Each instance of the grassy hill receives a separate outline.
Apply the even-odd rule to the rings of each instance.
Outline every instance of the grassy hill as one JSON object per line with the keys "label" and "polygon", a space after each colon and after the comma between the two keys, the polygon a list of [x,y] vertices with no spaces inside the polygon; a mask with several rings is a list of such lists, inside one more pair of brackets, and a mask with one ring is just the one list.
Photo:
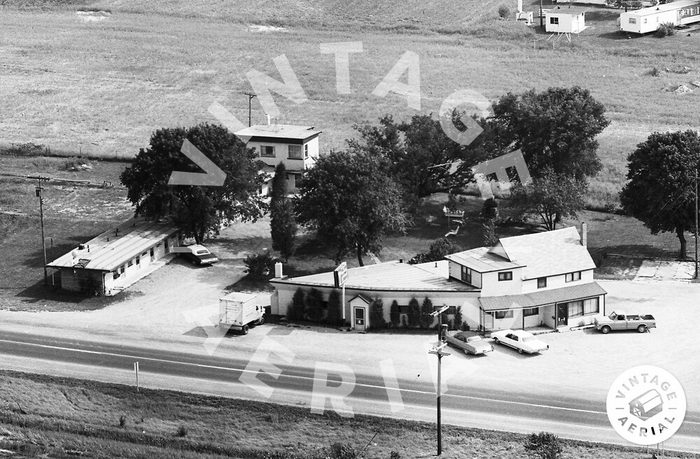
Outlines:
{"label": "grassy hill", "polygon": [[[570,42],[546,40],[547,36],[514,21],[498,19],[496,9],[507,1],[428,2],[390,0],[385,2],[320,0],[228,2],[221,0],[135,2],[130,0],[64,3],[22,0],[5,0],[0,17],[0,103],[3,143],[33,142],[73,154],[132,158],[156,128],[215,121],[206,108],[218,101],[245,123],[247,116],[247,98],[241,93],[251,89],[245,73],[253,68],[280,79],[272,58],[286,55],[309,100],[298,105],[276,96],[282,115],[278,121],[314,125],[322,130],[322,150],[343,148],[345,139],[354,135],[352,125],[390,113],[404,119],[418,112],[407,107],[405,98],[391,94],[382,99],[371,93],[405,51],[415,52],[420,58],[422,113],[436,113],[445,98],[458,89],[474,89],[492,100],[508,92],[576,85],[586,87],[607,107],[611,125],[599,138],[604,169],[591,185],[590,201],[600,205],[613,202],[626,174],[626,156],[653,131],[698,128],[700,88],[688,94],[675,94],[672,88],[700,80],[699,35],[691,30],[661,40],[650,36],[629,39],[615,31],[618,11],[605,9],[589,11],[588,29]],[[350,55],[352,95],[336,94],[334,58],[320,53],[320,43],[361,40],[364,52]],[[109,9],[111,14],[92,17],[76,13],[76,9]],[[257,101],[253,103],[253,122],[265,122],[264,112]],[[260,25],[279,27],[265,30]]]}

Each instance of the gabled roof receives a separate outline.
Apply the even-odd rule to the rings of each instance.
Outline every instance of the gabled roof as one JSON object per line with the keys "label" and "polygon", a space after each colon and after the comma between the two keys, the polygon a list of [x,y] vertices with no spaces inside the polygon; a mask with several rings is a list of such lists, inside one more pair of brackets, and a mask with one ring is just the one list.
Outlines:
{"label": "gabled roof", "polygon": [[529,279],[591,269],[596,267],[586,247],[581,245],[579,233],[574,226],[557,230],[499,239],[498,244],[490,248],[483,247],[449,255],[446,258],[473,269],[479,272],[488,272],[523,267],[523,279]]}
{"label": "gabled roof", "polygon": [[322,131],[316,130],[314,126],[306,126],[278,124],[261,125],[254,125],[235,132],[235,136],[249,138],[249,141],[264,140],[271,140],[276,139],[283,140],[290,139],[306,141],[319,135]]}
{"label": "gabled roof", "polygon": [[[478,292],[478,289],[461,282],[450,281],[447,274],[447,262],[444,261],[413,265],[396,261],[382,263],[348,269],[348,277],[345,288],[359,290],[376,290],[413,292],[424,291],[443,291]],[[334,280],[333,271],[316,274],[291,278],[277,278],[269,280],[273,284],[284,284],[326,287],[334,287]],[[438,270],[434,267],[438,264]]]}
{"label": "gabled roof", "polygon": [[481,309],[485,311],[514,310],[536,307],[563,302],[575,301],[602,295],[607,293],[600,285],[595,282],[589,282],[589,283],[554,289],[538,291],[526,294],[480,297]]}
{"label": "gabled roof", "polygon": [[103,271],[113,271],[123,264],[146,251],[159,242],[179,231],[178,227],[169,222],[162,222],[148,221],[141,219],[131,219],[115,228],[107,231],[83,244],[84,249],[77,248],[65,254],[47,265],[52,268],[64,268],[85,269]]}

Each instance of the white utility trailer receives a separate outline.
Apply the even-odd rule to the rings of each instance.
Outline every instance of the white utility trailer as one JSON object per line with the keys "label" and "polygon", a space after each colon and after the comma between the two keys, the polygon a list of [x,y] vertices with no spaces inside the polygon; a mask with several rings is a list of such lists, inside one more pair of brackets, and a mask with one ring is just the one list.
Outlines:
{"label": "white utility trailer", "polygon": [[700,22],[700,0],[679,0],[673,2],[636,10],[632,10],[621,13],[619,20],[620,31],[642,34],[654,32],[658,29],[661,24],[670,24],[675,27]]}
{"label": "white utility trailer", "polygon": [[270,294],[251,294],[247,293],[233,292],[219,299],[220,309],[219,322],[219,326],[223,328],[232,329],[236,330],[247,335],[250,326],[259,325],[264,322],[265,307],[270,304]]}

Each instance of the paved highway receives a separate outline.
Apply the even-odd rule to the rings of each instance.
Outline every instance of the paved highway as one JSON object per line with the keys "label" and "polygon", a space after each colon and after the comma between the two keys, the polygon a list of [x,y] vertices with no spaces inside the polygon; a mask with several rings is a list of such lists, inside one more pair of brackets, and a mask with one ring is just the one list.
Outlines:
{"label": "paved highway", "polygon": [[[431,380],[420,381],[392,380],[391,376],[351,373],[344,366],[328,368],[287,364],[283,355],[274,355],[269,361],[252,363],[247,359],[210,356],[53,338],[2,331],[0,335],[0,354],[5,355],[5,363],[21,361],[21,366],[5,364],[5,368],[32,369],[44,373],[52,373],[52,368],[70,369],[80,367],[82,377],[123,382],[123,378],[109,377],[116,372],[132,371],[134,361],[138,361],[141,373],[148,376],[154,387],[272,401],[325,409],[429,421],[434,420],[435,389]],[[452,382],[442,400],[444,422],[458,425],[524,432],[546,430],[568,438],[611,443],[627,444],[609,426],[604,404],[572,398],[517,394],[490,388],[472,388]],[[679,432],[665,444],[666,448],[700,453],[700,413],[689,411]],[[313,394],[326,394],[326,398],[314,398]]]}

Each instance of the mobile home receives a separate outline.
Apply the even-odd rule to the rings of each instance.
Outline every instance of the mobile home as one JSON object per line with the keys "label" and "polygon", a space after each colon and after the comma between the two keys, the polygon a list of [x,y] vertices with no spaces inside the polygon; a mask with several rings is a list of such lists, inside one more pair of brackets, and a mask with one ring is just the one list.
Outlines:
{"label": "mobile home", "polygon": [[660,25],[668,23],[674,26],[688,25],[696,22],[700,22],[700,0],[680,0],[674,2],[636,10],[621,13],[619,20],[620,31],[642,34],[654,32],[658,29]]}

